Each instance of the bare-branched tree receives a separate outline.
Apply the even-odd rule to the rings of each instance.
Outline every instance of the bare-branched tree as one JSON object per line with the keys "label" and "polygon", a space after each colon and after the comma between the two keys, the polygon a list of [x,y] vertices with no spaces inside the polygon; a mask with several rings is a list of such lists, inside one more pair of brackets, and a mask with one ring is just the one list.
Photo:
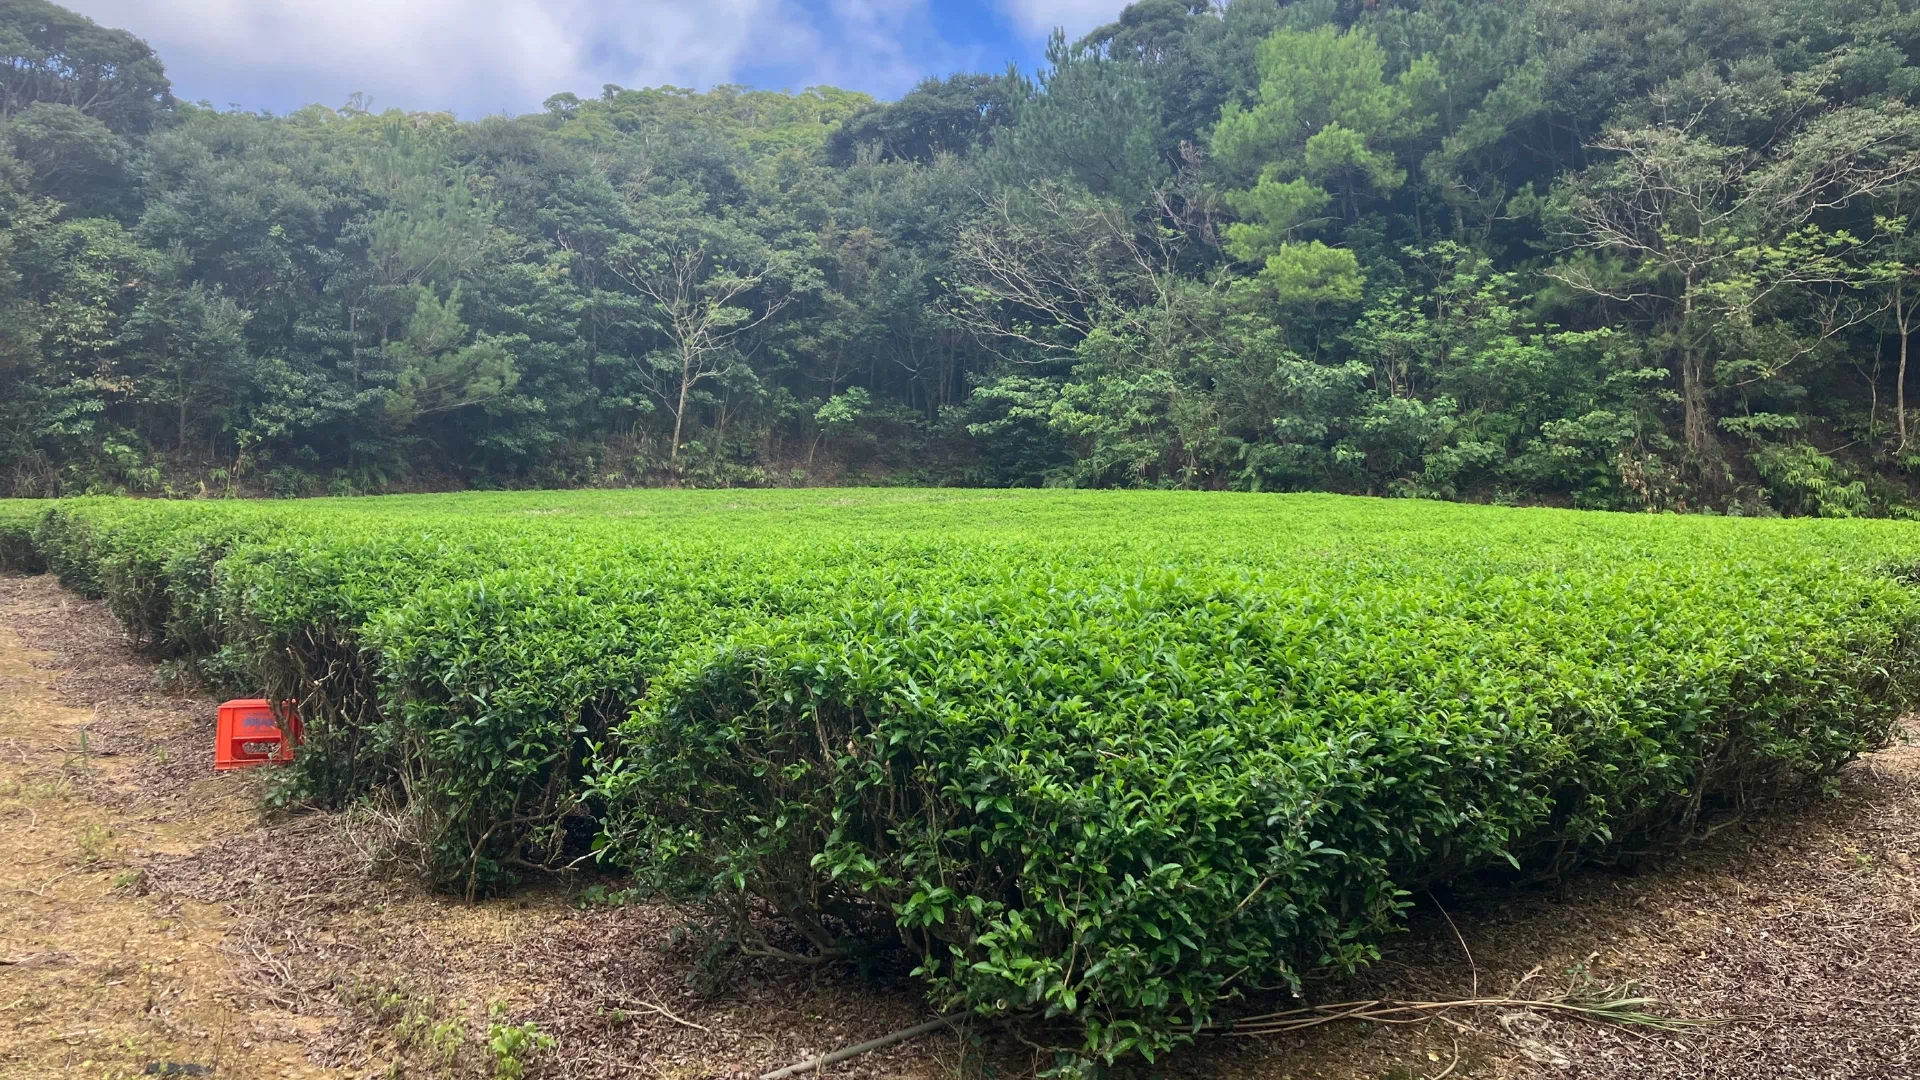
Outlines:
{"label": "bare-branched tree", "polygon": [[651,305],[658,329],[670,342],[667,350],[642,362],[654,391],[675,418],[669,460],[677,466],[691,394],[700,383],[723,375],[737,361],[750,334],[772,321],[792,301],[791,293],[771,293],[762,297],[757,309],[746,304],[749,297],[769,284],[770,265],[765,259],[748,268],[715,253],[707,243],[691,239],[662,250],[616,259],[614,272]]}
{"label": "bare-branched tree", "polygon": [[1575,291],[1637,310],[1661,329],[1653,341],[1668,352],[1679,382],[1685,442],[1702,466],[1720,458],[1711,405],[1716,360],[1748,341],[1759,322],[1782,317],[1799,320],[1807,330],[1781,353],[1755,360],[1747,379],[1768,378],[1884,309],[1862,291],[1876,273],[1859,259],[1857,239],[1821,227],[1821,214],[1890,188],[1920,171],[1920,114],[1901,108],[1854,108],[1823,115],[1769,154],[1718,145],[1698,132],[1704,112],[1681,123],[1610,132],[1589,148],[1612,159],[1576,178],[1566,190],[1566,241],[1593,257],[1565,261],[1549,275]]}

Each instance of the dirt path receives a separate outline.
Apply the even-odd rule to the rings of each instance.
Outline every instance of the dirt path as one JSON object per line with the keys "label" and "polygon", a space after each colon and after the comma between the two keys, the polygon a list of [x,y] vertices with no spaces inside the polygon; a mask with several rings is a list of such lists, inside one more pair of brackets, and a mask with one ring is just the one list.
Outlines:
{"label": "dirt path", "polygon": [[[133,1076],[162,1063],[205,1066],[234,1077],[489,1077],[498,1067],[490,1042],[522,1040],[528,1077],[706,1079],[741,1077],[921,1021],[928,1014],[904,969],[797,972],[712,954],[673,911],[620,896],[618,881],[553,883],[475,907],[424,893],[411,883],[392,820],[373,813],[303,815],[266,824],[260,817],[261,776],[210,774],[212,699],[161,692],[152,665],[133,655],[102,606],[73,599],[44,579],[0,579],[0,865],[12,868],[0,921],[0,1077]],[[1409,1027],[1334,1026],[1303,1036],[1251,1041],[1213,1039],[1159,1067],[1155,1076],[1260,1080],[1430,1080],[1472,1078],[1899,1080],[1920,1076],[1920,748],[1898,747],[1855,765],[1823,792],[1722,827],[1687,853],[1649,856],[1637,872],[1591,872],[1558,892],[1431,898],[1367,981],[1313,989],[1318,1000],[1550,993],[1637,981],[1669,1011],[1741,1022],[1681,1035],[1543,1020],[1522,1011],[1483,1010]],[[1012,1040],[944,1035],[874,1055],[826,1075],[961,1080],[1030,1076],[1044,1064]]]}
{"label": "dirt path", "polygon": [[232,959],[221,948],[231,921],[221,907],[162,896],[138,897],[143,866],[158,854],[190,851],[234,826],[251,827],[258,799],[245,778],[155,784],[194,727],[194,718],[148,686],[124,680],[151,675],[104,663],[62,693],[53,655],[23,641],[15,627],[28,625],[58,633],[62,623],[98,619],[98,609],[76,603],[40,581],[0,580],[0,853],[8,894],[0,909],[0,1071],[6,1077],[143,1075],[150,1066],[192,1065],[240,1076],[322,1077],[334,1074],[312,1067],[280,1018],[260,1014],[235,987]]}

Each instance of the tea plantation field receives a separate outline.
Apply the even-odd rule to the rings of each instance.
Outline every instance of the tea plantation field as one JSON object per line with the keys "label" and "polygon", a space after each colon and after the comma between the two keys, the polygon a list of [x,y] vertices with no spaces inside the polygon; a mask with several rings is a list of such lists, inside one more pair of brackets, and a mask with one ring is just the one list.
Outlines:
{"label": "tea plantation field", "polygon": [[1418,889],[1480,869],[1545,876],[1833,768],[1886,741],[1920,681],[1920,527],[1890,522],[1624,516],[1316,496],[962,491],[487,493],[297,502],[0,502],[0,558],[106,600],[137,641],[221,687],[292,703],[307,734],[290,795],[331,805],[403,793],[439,885],[474,894],[590,854],[654,891],[729,919],[744,948],[819,962],[891,941],[915,950],[935,1006],[1052,1022],[1053,1039],[1091,1061],[1161,1051],[1231,1013],[1241,993],[1366,964]]}

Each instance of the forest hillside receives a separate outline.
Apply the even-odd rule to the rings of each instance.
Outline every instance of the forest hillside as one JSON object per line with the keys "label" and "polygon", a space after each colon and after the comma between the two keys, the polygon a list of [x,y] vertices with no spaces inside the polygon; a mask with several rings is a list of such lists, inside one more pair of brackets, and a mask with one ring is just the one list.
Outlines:
{"label": "forest hillside", "polygon": [[1912,221],[1920,200],[1920,3],[1893,0],[1144,0],[1080,41],[1053,40],[1045,69],[932,77],[896,102],[821,86],[798,92],[609,87],[591,100],[561,93],[537,114],[483,119],[317,105],[282,116],[176,101],[159,57],[139,39],[39,0],[0,3],[0,494],[321,494],[479,487],[871,483],[1316,490],[1622,509],[1855,516],[1908,514],[1920,449],[1906,389],[1920,252]]}

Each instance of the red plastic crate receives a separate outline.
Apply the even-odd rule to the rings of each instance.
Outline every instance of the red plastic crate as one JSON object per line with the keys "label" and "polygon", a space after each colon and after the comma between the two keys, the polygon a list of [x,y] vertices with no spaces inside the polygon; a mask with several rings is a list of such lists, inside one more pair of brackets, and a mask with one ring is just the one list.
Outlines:
{"label": "red plastic crate", "polygon": [[294,760],[294,748],[299,744],[301,735],[298,715],[288,708],[291,732],[282,731],[269,702],[264,699],[243,699],[226,702],[219,707],[216,729],[215,771],[227,771],[269,764],[285,764]]}

